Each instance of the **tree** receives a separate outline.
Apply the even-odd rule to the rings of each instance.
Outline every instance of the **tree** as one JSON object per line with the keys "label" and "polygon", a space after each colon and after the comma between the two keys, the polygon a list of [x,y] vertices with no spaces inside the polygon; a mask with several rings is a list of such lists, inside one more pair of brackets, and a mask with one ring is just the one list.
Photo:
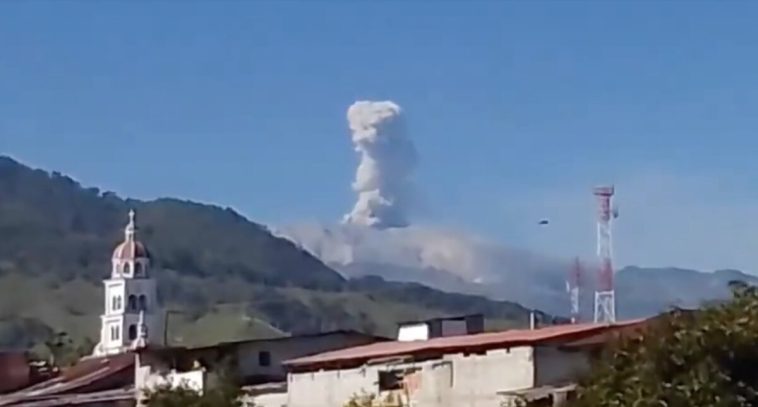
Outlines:
{"label": "tree", "polygon": [[758,406],[758,302],[758,289],[742,284],[734,284],[732,300],[719,304],[709,305],[692,312],[676,310],[651,325],[640,335],[624,338],[608,352],[586,381],[580,384],[576,400],[570,403],[570,407],[688,407],[697,406],[720,407]]}
{"label": "tree", "polygon": [[224,381],[216,386],[203,392],[199,392],[186,386],[171,387],[170,385],[164,385],[145,391],[144,396],[145,406],[150,407],[253,407],[253,404],[245,401],[247,394],[238,386],[229,381]]}
{"label": "tree", "polygon": [[84,339],[83,341],[77,344],[67,332],[60,331],[50,336],[45,342],[45,350],[51,364],[62,367],[70,366],[74,364],[85,355],[89,354],[92,349],[91,340]]}
{"label": "tree", "polygon": [[376,395],[363,392],[363,393],[354,395],[343,407],[406,407],[400,396],[387,395],[386,397],[382,398]]}

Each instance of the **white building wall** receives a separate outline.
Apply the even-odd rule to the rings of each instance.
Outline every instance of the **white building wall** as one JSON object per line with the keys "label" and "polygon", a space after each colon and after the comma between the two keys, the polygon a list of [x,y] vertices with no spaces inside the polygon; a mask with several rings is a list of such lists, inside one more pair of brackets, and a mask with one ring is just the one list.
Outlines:
{"label": "white building wall", "polygon": [[135,387],[143,391],[150,389],[154,389],[159,386],[168,386],[174,388],[185,387],[200,392],[204,390],[206,383],[206,373],[201,370],[196,370],[185,372],[181,372],[171,371],[163,374],[151,371],[147,366],[136,370]]}
{"label": "white building wall", "polygon": [[140,407],[145,406],[145,393],[150,390],[153,390],[160,386],[168,386],[172,388],[185,387],[199,392],[203,392],[207,384],[207,375],[205,371],[201,369],[184,372],[179,372],[168,369],[165,364],[154,361],[150,364],[144,364],[138,356],[134,368],[134,386],[135,398],[137,401],[136,405]]}
{"label": "white building wall", "polygon": [[287,392],[278,392],[276,393],[262,394],[251,397],[247,397],[242,401],[246,403],[245,405],[252,405],[255,407],[287,407]]}
{"label": "white building wall", "polygon": [[[519,347],[510,349],[494,350],[481,355],[448,355],[441,359],[408,364],[366,366],[359,368],[351,369],[290,374],[288,385],[288,407],[341,407],[353,396],[363,393],[378,394],[382,397],[392,393],[410,399],[410,404],[414,407],[499,407],[504,399],[496,393],[503,391],[534,387],[533,349],[529,347]],[[378,386],[379,371],[420,368],[413,379],[408,379],[411,384],[408,394],[401,392],[380,392]]]}
{"label": "white building wall", "polygon": [[425,340],[429,339],[429,327],[427,323],[418,323],[416,324],[412,324],[401,326],[398,331],[398,341],[404,341],[402,342]]}

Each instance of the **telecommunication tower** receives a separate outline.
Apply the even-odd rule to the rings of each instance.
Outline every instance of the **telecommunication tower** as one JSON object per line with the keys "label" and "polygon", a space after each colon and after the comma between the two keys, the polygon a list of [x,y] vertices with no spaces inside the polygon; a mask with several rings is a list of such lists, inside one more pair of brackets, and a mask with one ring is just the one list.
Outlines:
{"label": "telecommunication tower", "polygon": [[570,316],[572,324],[578,323],[580,318],[580,287],[582,267],[578,256],[575,260],[574,265],[570,272],[567,282],[567,289],[570,301]]}
{"label": "telecommunication tower", "polygon": [[598,285],[595,292],[594,319],[595,323],[614,323],[616,320],[616,313],[612,253],[612,221],[618,214],[611,208],[611,201],[615,191],[614,186],[603,186],[594,188],[594,194],[598,202],[597,225],[597,253],[600,263],[600,267],[598,277]]}

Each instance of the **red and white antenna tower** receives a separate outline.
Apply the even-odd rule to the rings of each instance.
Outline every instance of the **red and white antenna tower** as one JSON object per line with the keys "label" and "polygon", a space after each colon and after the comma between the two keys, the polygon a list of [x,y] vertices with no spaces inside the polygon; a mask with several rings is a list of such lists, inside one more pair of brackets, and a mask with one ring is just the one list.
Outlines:
{"label": "red and white antenna tower", "polygon": [[580,289],[582,266],[578,256],[575,260],[574,265],[570,272],[567,282],[567,289],[570,301],[570,316],[572,324],[578,323],[580,318]]}
{"label": "red and white antenna tower", "polygon": [[615,190],[613,186],[603,186],[594,188],[594,194],[598,202],[597,235],[597,252],[600,262],[600,267],[598,277],[598,286],[595,293],[594,320],[597,323],[614,323],[616,320],[615,291],[614,291],[612,251],[612,230],[611,225],[613,220],[617,215],[616,211],[612,210],[611,203]]}

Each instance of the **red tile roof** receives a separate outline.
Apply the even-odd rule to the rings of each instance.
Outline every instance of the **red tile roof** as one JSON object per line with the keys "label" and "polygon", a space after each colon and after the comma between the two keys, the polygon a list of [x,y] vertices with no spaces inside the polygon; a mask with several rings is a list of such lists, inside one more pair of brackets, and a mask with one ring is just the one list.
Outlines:
{"label": "red tile roof", "polygon": [[611,325],[590,323],[586,324],[559,325],[530,330],[525,329],[470,335],[437,338],[421,341],[399,342],[379,342],[367,345],[343,349],[295,359],[286,361],[285,365],[297,369],[326,364],[335,365],[360,363],[374,359],[400,356],[426,354],[456,353],[471,350],[482,350],[527,345],[550,344],[562,344],[586,338],[594,335],[607,333],[614,330],[635,325],[640,325],[646,320],[632,320]]}

